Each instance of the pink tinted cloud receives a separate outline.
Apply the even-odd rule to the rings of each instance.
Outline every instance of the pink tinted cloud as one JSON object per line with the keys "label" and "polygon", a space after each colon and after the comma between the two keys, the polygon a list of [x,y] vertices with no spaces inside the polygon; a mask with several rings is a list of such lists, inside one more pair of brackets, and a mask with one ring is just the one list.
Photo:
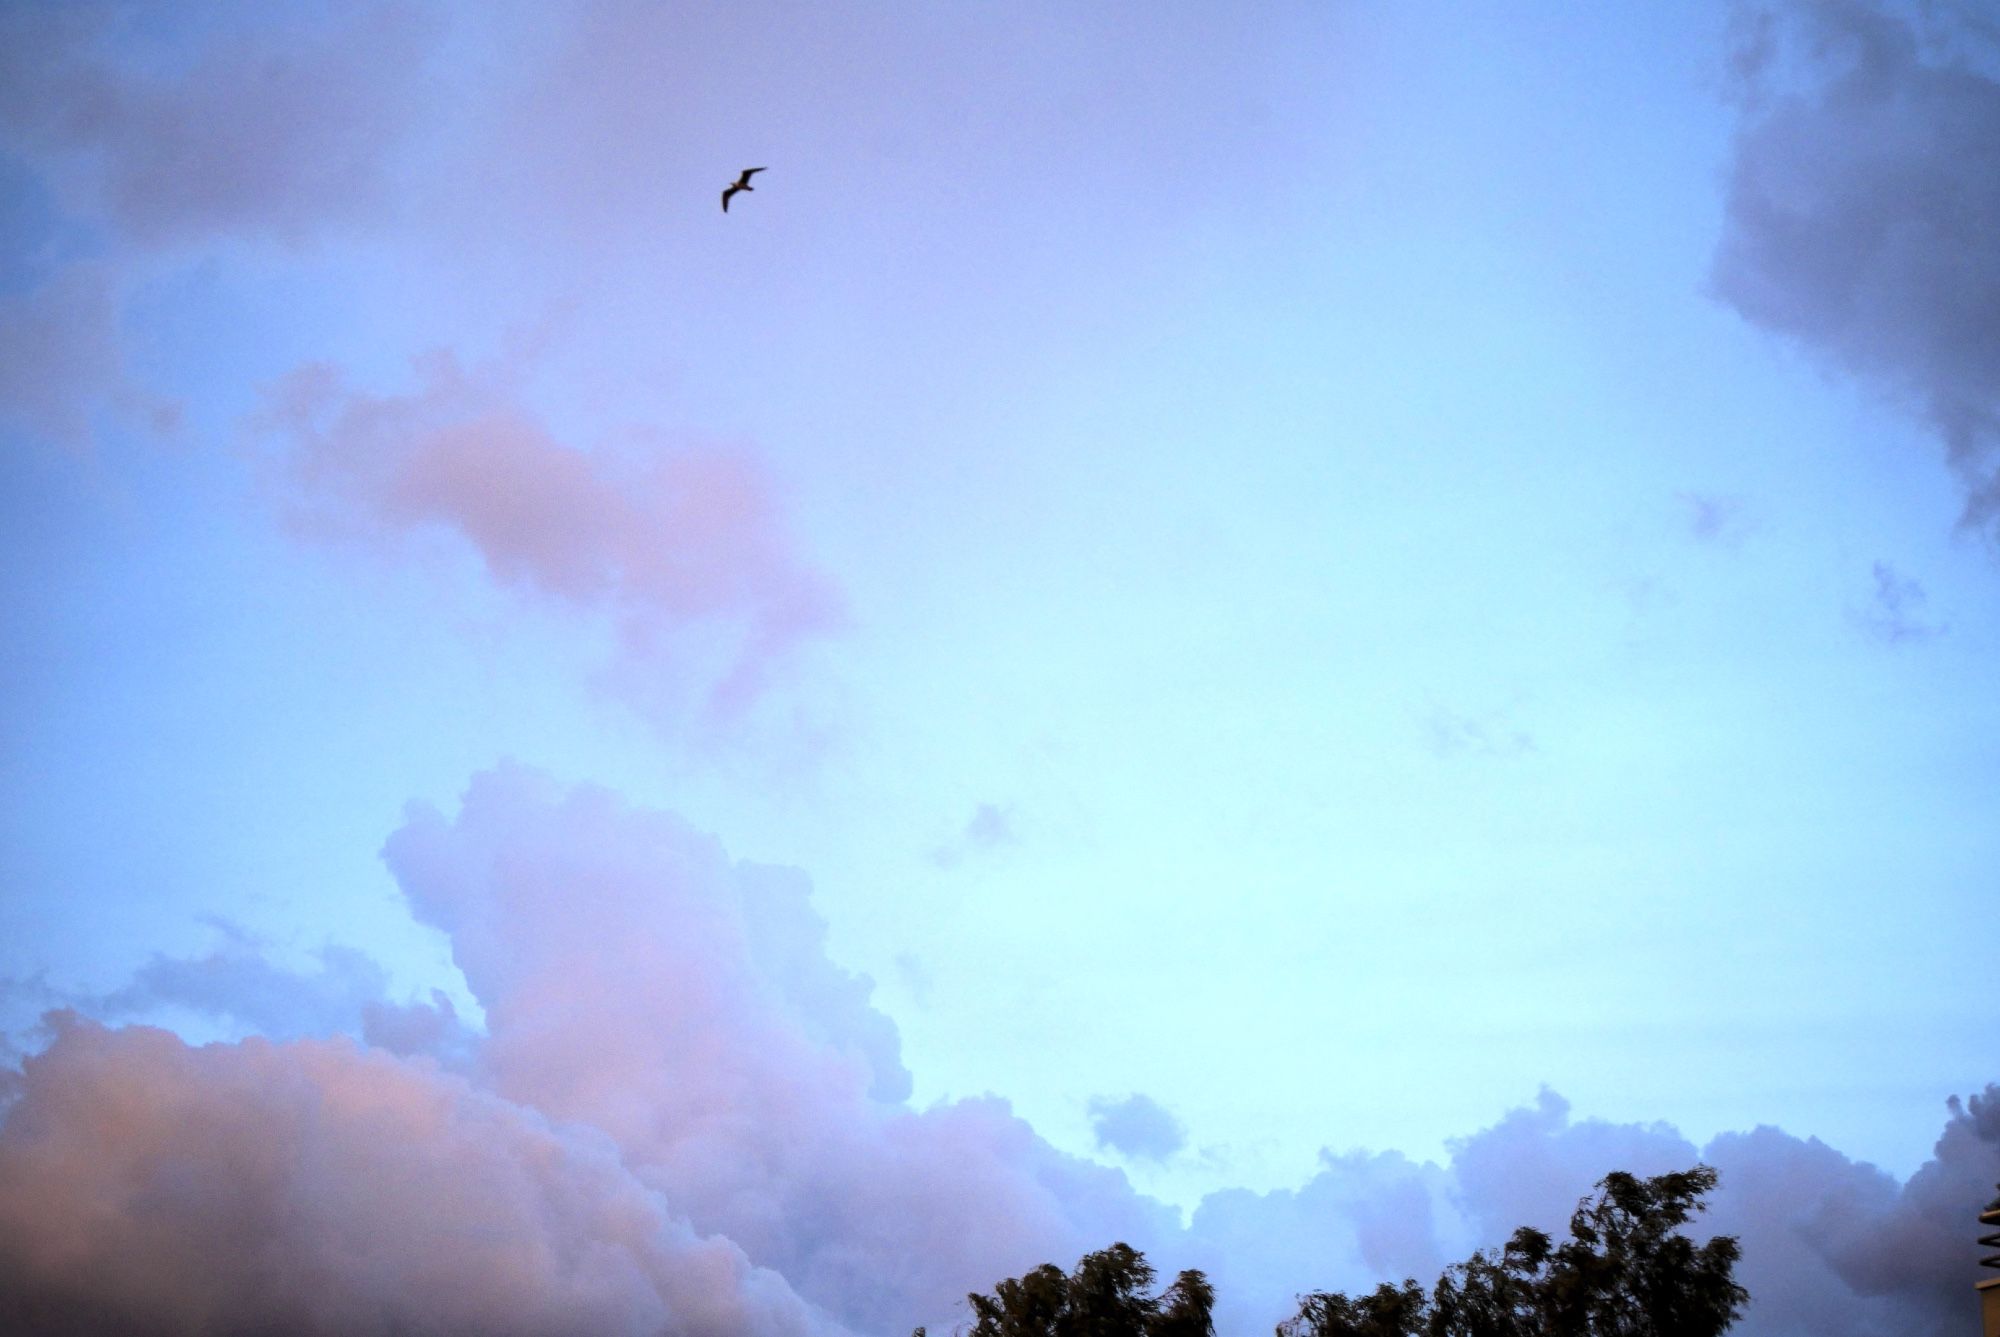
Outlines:
{"label": "pink tinted cloud", "polygon": [[[1303,1290],[1422,1278],[1527,1224],[1560,1231],[1577,1199],[1613,1168],[1651,1174],[1708,1160],[1722,1175],[1701,1228],[1738,1235],[1752,1301],[1741,1337],[1899,1337],[1961,1325],[1975,1274],[1972,1218],[2000,1177],[2000,1086],[1953,1105],[1932,1159],[1906,1181],[1772,1127],[1695,1144],[1669,1126],[1576,1119],[1553,1092],[1454,1143],[1446,1159],[1331,1151],[1296,1189],[1212,1193],[1184,1228],[1114,1171],[1058,1152],[992,1096],[912,1109],[895,1026],[871,1004],[869,982],[834,963],[802,874],[740,861],[676,816],[509,765],[475,777],[455,815],[415,803],[383,852],[416,917],[442,930],[487,1020],[483,1038],[459,1026],[451,1007],[363,1006],[373,1044],[450,1054],[454,1072],[341,1040],[189,1047],[163,1032],[60,1023],[57,1042],[12,1082],[0,1138],[0,1328],[22,1314],[45,1331],[416,1327],[496,1331],[802,1331],[814,1322],[800,1298],[860,1332],[962,1322],[964,1291],[1125,1238],[1164,1267],[1203,1266],[1217,1283],[1222,1331],[1269,1330]],[[272,972],[234,959],[148,966],[143,991],[230,1013],[314,1014],[326,982],[302,978],[303,1010]]]}
{"label": "pink tinted cloud", "polygon": [[450,934],[455,958],[489,1019],[482,1070],[495,1091],[559,1120],[589,1123],[612,1136],[639,1177],[662,1188],[701,1230],[723,1234],[854,1326],[887,1331],[952,1320],[965,1292],[1053,1258],[1071,1258],[1118,1238],[1166,1238],[1170,1214],[1134,1193],[1121,1174],[1057,1153],[997,1099],[963,1100],[913,1112],[893,1024],[869,1003],[869,985],[827,959],[824,929],[798,873],[730,860],[718,844],[668,814],[631,809],[603,789],[561,790],[536,773],[510,766],[475,778],[456,817],[417,805],[384,852],[416,915]]}
{"label": "pink tinted cloud", "polygon": [[18,1098],[0,1132],[0,1327],[21,1334],[248,1332],[475,1332],[495,1334],[831,1334],[837,1330],[728,1242],[698,1236],[658,1195],[626,1173],[603,1138],[558,1127],[437,1071],[339,1040],[190,1047],[167,1032],[137,1026],[115,1031],[70,1018],[46,1051],[27,1062]]}
{"label": "pink tinted cloud", "polygon": [[470,374],[446,353],[420,360],[421,385],[413,394],[377,396],[350,388],[339,371],[322,363],[300,368],[272,389],[270,420],[290,438],[287,468],[308,524],[386,539],[432,529],[455,535],[471,545],[496,585],[574,610],[609,613],[617,626],[621,656],[613,678],[642,683],[678,656],[705,658],[713,667],[706,688],[707,707],[725,719],[750,706],[805,643],[838,627],[843,617],[837,595],[793,550],[770,478],[742,454],[709,448],[655,449],[633,457],[586,453],[560,442],[510,391],[499,374]]}

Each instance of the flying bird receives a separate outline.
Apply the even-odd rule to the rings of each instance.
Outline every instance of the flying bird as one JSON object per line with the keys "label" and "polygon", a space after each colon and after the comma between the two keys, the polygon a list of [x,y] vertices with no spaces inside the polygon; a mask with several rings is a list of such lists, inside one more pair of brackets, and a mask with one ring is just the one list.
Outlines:
{"label": "flying bird", "polygon": [[727,186],[721,196],[722,209],[726,214],[732,196],[739,191],[753,191],[750,181],[751,176],[766,169],[762,167],[744,168],[737,180]]}

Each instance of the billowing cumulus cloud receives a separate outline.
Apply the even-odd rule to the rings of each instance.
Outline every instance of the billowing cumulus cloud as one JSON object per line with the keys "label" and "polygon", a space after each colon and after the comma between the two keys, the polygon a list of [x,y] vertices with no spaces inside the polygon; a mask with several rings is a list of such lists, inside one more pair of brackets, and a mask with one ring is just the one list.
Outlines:
{"label": "billowing cumulus cloud", "polygon": [[[1953,1105],[1933,1158],[1905,1183],[1814,1141],[1766,1127],[1696,1145],[1669,1126],[1577,1119],[1552,1091],[1423,1162],[1395,1152],[1331,1151],[1297,1188],[1212,1193],[1183,1226],[1114,1171],[1058,1152],[993,1096],[912,1109],[895,1026],[871,1004],[869,982],[832,962],[802,874],[739,860],[679,818],[510,764],[475,777],[454,813],[415,803],[383,852],[415,915],[444,932],[487,1025],[470,1029],[442,995],[415,1005],[366,998],[380,971],[334,949],[305,973],[259,964],[256,944],[238,936],[203,958],[152,960],[130,986],[97,999],[108,1011],[168,1003],[296,1031],[358,1011],[366,1048],[339,1036],[190,1047],[165,1031],[56,1018],[54,1042],[10,1078],[0,1141],[0,1298],[0,1318],[39,1331],[446,1331],[895,1332],[962,1321],[965,1291],[1125,1238],[1167,1269],[1200,1265],[1217,1284],[1222,1331],[1268,1331],[1303,1290],[1422,1278],[1527,1224],[1561,1230],[1577,1200],[1610,1169],[1655,1173],[1707,1160],[1722,1172],[1704,1228],[1739,1235],[1752,1302],[1744,1337],[1901,1337],[1960,1325],[1974,1279],[1972,1217],[2000,1176],[2000,1086]],[[1138,1098],[1098,1104],[1103,1120],[1165,1112]],[[1176,1140],[1141,1120],[1114,1135],[1161,1149]]]}
{"label": "billowing cumulus cloud", "polygon": [[444,1074],[339,1040],[190,1047],[168,1032],[138,1026],[114,1031],[72,1019],[45,1052],[30,1060],[0,1139],[0,1326],[22,1334],[252,1332],[383,1334],[416,1331],[522,1334],[802,1334],[835,1332],[773,1274],[752,1267],[731,1243],[700,1236],[622,1166],[609,1142],[584,1130],[566,1130]]}
{"label": "billowing cumulus cloud", "polygon": [[589,1123],[613,1136],[640,1177],[660,1187],[700,1230],[726,1235],[813,1300],[869,1330],[947,1318],[967,1290],[1054,1257],[1073,1256],[1119,1237],[1164,1237],[1169,1214],[1133,1194],[1121,1174],[1055,1153],[998,1099],[967,1100],[915,1112],[899,1102],[909,1092],[892,1023],[868,1004],[868,983],[832,965],[802,877],[794,871],[731,861],[717,843],[665,813],[632,810],[603,789],[560,791],[536,773],[509,767],[476,778],[455,818],[417,806],[384,852],[416,915],[450,934],[455,958],[489,1019],[482,1064],[495,1091],[559,1120]]}
{"label": "billowing cumulus cloud", "polygon": [[1737,1235],[1745,1248],[1738,1275],[1753,1299],[1736,1332],[1748,1337],[1890,1337],[1957,1330],[1968,1322],[1975,1275],[1972,1218],[2000,1175],[2000,1085],[1964,1102],[1954,1101],[1933,1158],[1905,1183],[1827,1147],[1771,1128],[1720,1136],[1699,1148],[1668,1126],[1571,1119],[1567,1103],[1551,1092],[1454,1144],[1445,1163],[1417,1163],[1399,1154],[1325,1153],[1319,1171],[1299,1187],[1258,1194],[1236,1189],[1211,1194],[1194,1214],[1187,1243],[1192,1259],[1217,1278],[1221,1330],[1260,1330],[1285,1313],[1292,1294],[1307,1287],[1360,1290],[1408,1276],[1429,1282],[1446,1264],[1500,1243],[1520,1224],[1562,1233],[1578,1200],[1612,1168],[1650,1175],[1705,1161],[1719,1168],[1720,1184],[1697,1230]]}
{"label": "billowing cumulus cloud", "polygon": [[377,396],[350,387],[339,369],[321,364],[300,368],[272,389],[268,422],[289,440],[286,468],[308,526],[395,541],[424,531],[441,532],[468,543],[498,586],[559,606],[612,616],[621,651],[612,680],[631,686],[665,676],[699,684],[709,710],[727,717],[752,704],[803,643],[839,625],[840,601],[830,586],[794,553],[770,478],[739,452],[648,443],[639,452],[590,453],[563,443],[512,393],[501,371],[469,372],[447,353],[420,360],[421,385],[411,394]]}
{"label": "billowing cumulus cloud", "polygon": [[1736,62],[1745,83],[1746,111],[1729,177],[1725,227],[1714,261],[1714,290],[1753,323],[1793,338],[1826,361],[1874,379],[1906,397],[1936,427],[1967,493],[1967,523],[1987,525],[2000,517],[2000,163],[2000,54],[1988,29],[1937,27],[1943,8],[1920,18],[1859,0],[1788,6],[1760,17]]}
{"label": "billowing cumulus cloud", "polygon": [[1162,1160],[1178,1152],[1186,1143],[1185,1129],[1172,1113],[1148,1096],[1136,1093],[1119,1100],[1103,1097],[1093,1098],[1089,1105],[1092,1129],[1097,1145],[1129,1157]]}

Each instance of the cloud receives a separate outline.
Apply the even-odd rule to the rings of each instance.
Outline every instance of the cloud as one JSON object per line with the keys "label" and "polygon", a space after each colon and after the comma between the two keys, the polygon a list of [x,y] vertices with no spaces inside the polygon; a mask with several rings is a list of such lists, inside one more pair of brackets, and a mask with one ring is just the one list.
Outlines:
{"label": "cloud", "polygon": [[1259,1194],[1239,1189],[1210,1194],[1189,1223],[1189,1255],[1218,1281],[1219,1330],[1264,1328],[1289,1312],[1290,1295],[1308,1287],[1354,1291],[1408,1276],[1429,1283],[1443,1267],[1479,1248],[1494,1248],[1521,1223],[1560,1233],[1579,1199],[1613,1168],[1649,1175],[1705,1161],[1718,1167],[1721,1181],[1696,1231],[1736,1234],[1745,1248],[1738,1276],[1752,1294],[1751,1307],[1733,1333],[1746,1337],[1891,1337],[1952,1330],[1966,1322],[1975,1271],[1971,1220],[2000,1174],[2000,1085],[1965,1102],[1954,1101],[1933,1158],[1905,1183],[1818,1143],[1771,1128],[1721,1135],[1699,1148],[1668,1125],[1571,1119],[1568,1103],[1551,1091],[1454,1144],[1445,1163],[1419,1163],[1394,1153],[1323,1153],[1320,1170],[1299,1187]]}
{"label": "cloud", "polygon": [[33,282],[0,298],[0,419],[43,440],[79,449],[91,439],[96,416],[107,411],[162,435],[177,429],[183,408],[128,377],[121,310],[124,294],[145,277],[131,249],[241,237],[300,244],[332,223],[353,221],[387,202],[390,157],[414,120],[423,60],[440,26],[414,5],[388,4],[343,11],[340,20],[321,24],[254,22],[219,29],[164,8],[143,19],[111,3],[0,5],[0,150],[8,158],[9,187],[35,199],[36,235],[14,228],[3,237],[10,264],[40,271]]}
{"label": "cloud", "polygon": [[1888,644],[1923,642],[1943,633],[1946,627],[1926,617],[1927,594],[1920,582],[1902,575],[1887,562],[1877,561],[1871,567],[1874,586],[1869,604],[1853,613],[1855,621],[1864,631]]}
{"label": "cloud", "polygon": [[971,854],[988,851],[1015,844],[1018,840],[1009,810],[991,803],[981,802],[955,839],[934,849],[931,854],[931,862],[938,867],[947,869],[955,867]]}
{"label": "cloud", "polygon": [[127,373],[110,273],[100,265],[71,265],[37,287],[0,297],[0,420],[41,440],[76,449],[86,446],[94,435],[94,416],[102,406],[161,435],[173,431],[180,421],[181,405],[138,386]]}
{"label": "cloud", "polygon": [[1730,548],[1738,547],[1750,526],[1746,517],[1744,503],[1738,498],[1707,493],[1683,492],[1676,495],[1683,509],[1683,517],[1688,533],[1699,541]]}
{"label": "cloud", "polygon": [[831,963],[804,877],[791,870],[731,861],[717,842],[666,813],[632,809],[601,788],[560,789],[533,771],[507,766],[474,778],[455,817],[416,805],[384,853],[416,916],[450,935],[454,957],[489,1021],[480,1066],[494,1091],[560,1121],[589,1123],[612,1136],[639,1177],[661,1188],[700,1230],[726,1236],[853,1326],[876,1331],[949,1318],[966,1292],[1055,1257],[1074,1257],[1114,1239],[1165,1238],[1171,1214],[1134,1194],[1120,1173],[1057,1153],[996,1098],[963,1100],[912,1111],[894,1025],[869,1004],[869,983]]}
{"label": "cloud", "polygon": [[1973,1219],[2000,1172],[2000,1086],[1988,1086],[1982,1094],[1950,1103],[1950,1116],[1929,1160],[1905,1184],[1865,1163],[1854,1162],[1814,1139],[1801,1139],[1771,1127],[1717,1137],[1705,1151],[1730,1188],[1717,1196],[1713,1225],[1742,1237],[1746,1245],[1741,1278],[1753,1295],[1748,1337],[1807,1331],[1832,1337],[1889,1337],[1893,1334],[1952,1331],[1974,1321],[1971,1287],[1976,1275]]}
{"label": "cloud", "polygon": [[701,678],[706,710],[726,720],[749,707],[804,644],[841,624],[838,595],[794,553],[770,478],[743,454],[708,448],[670,448],[653,441],[641,452],[589,453],[559,442],[514,393],[503,370],[468,371],[442,351],[419,360],[420,386],[413,394],[379,396],[351,389],[338,369],[321,363],[302,367],[271,388],[265,421],[289,440],[286,468],[305,530],[391,542],[430,530],[468,543],[498,587],[567,610],[610,615],[618,631],[619,650],[611,676],[645,702],[645,688],[678,667],[680,678]]}
{"label": "cloud", "polygon": [[[357,1035],[366,1043],[405,1057],[423,1054],[454,1068],[466,1068],[478,1038],[447,995],[433,988],[427,1001],[392,1002],[387,996],[388,974],[378,962],[354,948],[330,943],[314,953],[315,969],[302,970],[274,962],[263,939],[225,920],[210,921],[223,937],[220,944],[203,955],[178,957],[156,952],[122,987],[103,993],[58,992],[42,985],[35,989],[45,1009],[61,1008],[104,1020],[164,1021],[182,1012],[220,1023],[230,1033],[276,1039]],[[21,982],[0,980],[0,988],[30,989]]]}
{"label": "cloud", "polygon": [[1438,707],[1431,710],[1423,721],[1426,750],[1440,759],[1469,755],[1493,757],[1515,757],[1538,751],[1534,737],[1514,725],[1501,714],[1492,714],[1482,718]]}
{"label": "cloud", "polygon": [[[1114,1170],[1059,1153],[993,1096],[912,1108],[895,1026],[871,1004],[869,982],[834,963],[806,880],[796,871],[741,861],[677,817],[509,764],[475,776],[454,813],[414,803],[383,852],[414,914],[442,931],[488,1022],[483,1036],[462,1026],[448,1001],[399,1005],[363,997],[379,981],[371,966],[334,956],[285,985],[240,935],[204,959],[152,962],[102,1005],[190,1005],[283,1028],[322,1023],[359,1002],[366,1049],[349,1039],[248,1040],[196,1048],[143,1025],[111,1030],[58,1013],[53,1042],[0,1089],[0,1325],[27,1331],[343,1330],[620,1331],[889,1332],[962,1320],[964,1292],[1125,1238],[1163,1266],[1209,1269],[1224,1331],[1269,1330],[1303,1290],[1422,1278],[1527,1224],[1559,1229],[1578,1199],[1612,1168],[1650,1174],[1707,1160],[1722,1172],[1704,1228],[1740,1235],[1752,1302],[1743,1337],[1891,1337],[1950,1328],[1970,1300],[1973,1218],[2000,1176],[2000,1085],[1952,1104],[1933,1158],[1906,1182],[1775,1128],[1721,1135],[1700,1148],[1669,1126],[1577,1119],[1553,1091],[1452,1144],[1443,1160],[1331,1149],[1298,1187],[1211,1193],[1184,1226]],[[1131,1154],[1173,1154],[1181,1133],[1157,1102],[1141,1096],[1093,1103],[1101,1138]]]}
{"label": "cloud", "polygon": [[1866,376],[1910,399],[1939,433],[1966,493],[1965,523],[1987,527],[2000,517],[2000,85],[1991,74],[1998,55],[1990,35],[1970,25],[1943,27],[1941,9],[1927,15],[1928,27],[1861,0],[1840,0],[1767,11],[1736,56],[1746,115],[1737,135],[1712,279],[1715,293],[1761,328],[1790,337],[1831,365]]}
{"label": "cloud", "polygon": [[1186,1130],[1173,1115],[1149,1096],[1136,1093],[1120,1100],[1097,1096],[1089,1102],[1092,1129],[1098,1147],[1110,1149],[1128,1157],[1160,1161],[1180,1151],[1186,1144]]}
{"label": "cloud", "polygon": [[339,21],[322,24],[244,24],[211,39],[196,25],[131,24],[112,5],[8,5],[0,20],[0,132],[65,182],[74,203],[111,221],[122,235],[150,245],[227,233],[301,241],[328,220],[354,218],[387,198],[385,160],[414,117],[423,61],[439,33],[439,25],[417,5],[384,4],[342,10]]}
{"label": "cloud", "polygon": [[789,1334],[834,1333],[772,1273],[753,1268],[729,1242],[701,1237],[619,1164],[614,1147],[586,1130],[562,1129],[446,1075],[341,1041],[247,1042],[191,1048],[166,1031],[60,1019],[55,1043],[25,1065],[21,1094],[0,1132],[0,1325],[14,1333],[387,1332]]}

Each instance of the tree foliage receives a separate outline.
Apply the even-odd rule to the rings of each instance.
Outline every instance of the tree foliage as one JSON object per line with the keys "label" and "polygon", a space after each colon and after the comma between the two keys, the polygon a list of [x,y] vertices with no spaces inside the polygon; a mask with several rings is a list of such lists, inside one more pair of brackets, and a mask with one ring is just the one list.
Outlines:
{"label": "tree foliage", "polygon": [[[1717,1236],[1699,1245],[1682,1233],[1718,1180],[1715,1169],[1699,1164],[1690,1170],[1642,1179],[1621,1171],[1606,1176],[1572,1213],[1569,1239],[1559,1245],[1545,1232],[1522,1226],[1496,1255],[1479,1252],[1446,1270],[1428,1293],[1413,1278],[1354,1298],[1334,1291],[1301,1295],[1298,1312],[1277,1328],[1278,1337],[1719,1337],[1740,1314],[1749,1294],[1732,1279],[1741,1252],[1734,1236]],[[1183,1271],[1163,1292],[1151,1293],[1156,1273],[1137,1250],[1121,1242],[1082,1258],[1071,1273],[1049,1263],[968,1298],[975,1321],[963,1337],[1214,1337],[1212,1288],[1201,1271]]]}
{"label": "tree foliage", "polygon": [[1156,1273],[1140,1252],[1121,1242],[1082,1258],[1073,1272],[1066,1274],[1054,1264],[1045,1264],[1018,1278],[1001,1281],[990,1295],[968,1295],[975,1321],[967,1337],[1214,1337],[1212,1317],[1214,1291],[1201,1271],[1185,1270],[1161,1293],[1150,1293]]}
{"label": "tree foliage", "polygon": [[1279,1327],[1280,1337],[1718,1337],[1738,1318],[1749,1294],[1732,1279],[1741,1250],[1735,1237],[1717,1236],[1700,1245],[1681,1233],[1718,1180],[1714,1169],[1699,1164],[1687,1171],[1641,1179],[1621,1171],[1606,1176],[1571,1215],[1569,1240],[1558,1245],[1545,1232],[1520,1227],[1496,1257],[1482,1252],[1448,1269],[1428,1296],[1413,1279],[1355,1299],[1336,1292],[1302,1295],[1298,1313]]}

